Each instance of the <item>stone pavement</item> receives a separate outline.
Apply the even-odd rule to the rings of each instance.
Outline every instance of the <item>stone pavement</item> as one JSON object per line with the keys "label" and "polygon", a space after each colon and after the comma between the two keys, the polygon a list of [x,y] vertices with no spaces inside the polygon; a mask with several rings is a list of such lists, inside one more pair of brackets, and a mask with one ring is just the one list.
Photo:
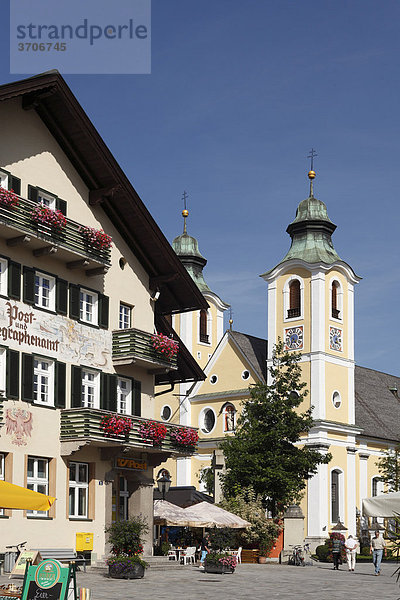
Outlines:
{"label": "stone pavement", "polygon": [[[312,567],[298,567],[272,564],[262,565],[243,564],[238,566],[235,573],[231,575],[217,575],[200,572],[197,567],[176,565],[176,569],[169,569],[165,571],[147,569],[145,576],[142,580],[113,580],[97,572],[78,573],[78,586],[92,588],[92,600],[128,600],[132,599],[149,600],[211,600],[215,598],[219,600],[272,600],[276,599],[287,600],[297,599],[316,600],[397,600],[400,596],[400,588],[396,585],[395,578],[391,576],[397,566],[391,563],[383,566],[382,573],[379,577],[374,577],[372,564],[358,564],[354,573],[347,571],[343,565],[339,571],[333,571],[330,564],[317,564]],[[0,579],[1,584],[10,581],[3,575]]]}

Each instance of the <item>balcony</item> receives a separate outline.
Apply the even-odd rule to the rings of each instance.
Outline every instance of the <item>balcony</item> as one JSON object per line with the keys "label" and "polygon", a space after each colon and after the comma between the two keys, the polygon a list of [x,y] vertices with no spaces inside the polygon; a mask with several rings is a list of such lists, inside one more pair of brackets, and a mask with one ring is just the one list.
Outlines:
{"label": "balcony", "polygon": [[[141,424],[151,420],[135,416],[126,416],[132,420],[134,426],[127,435],[117,435],[114,437],[106,437],[100,425],[102,417],[116,414],[102,409],[82,408],[61,409],[60,436],[61,442],[80,442],[98,447],[117,447],[121,445],[152,453],[166,452],[175,455],[187,455],[193,452],[193,448],[178,448],[172,443],[169,433],[178,425],[171,425],[163,422],[167,430],[166,436],[160,445],[153,445],[152,441],[144,440],[141,436],[139,430]],[[179,428],[195,431],[194,428],[179,425]]]}
{"label": "balcony", "polygon": [[155,373],[161,369],[177,370],[178,366],[177,360],[177,356],[170,358],[162,354],[153,347],[152,340],[152,334],[133,328],[128,329],[114,330],[112,333],[112,355],[113,363],[121,365],[135,363],[141,366],[147,367],[150,371]]}
{"label": "balcony", "polygon": [[300,312],[300,307],[296,307],[298,308],[294,308],[288,309],[287,314],[287,318],[293,318],[300,317],[301,311]]}
{"label": "balcony", "polygon": [[86,275],[97,275],[106,271],[111,262],[111,249],[100,249],[90,246],[83,237],[80,229],[82,225],[67,218],[65,227],[61,233],[56,232],[48,225],[34,223],[31,218],[31,214],[37,203],[18,196],[19,202],[17,206],[12,208],[0,204],[0,237],[5,239],[8,246],[25,245],[32,249],[33,256],[54,255],[58,259],[64,261],[69,269],[81,268],[86,269]]}

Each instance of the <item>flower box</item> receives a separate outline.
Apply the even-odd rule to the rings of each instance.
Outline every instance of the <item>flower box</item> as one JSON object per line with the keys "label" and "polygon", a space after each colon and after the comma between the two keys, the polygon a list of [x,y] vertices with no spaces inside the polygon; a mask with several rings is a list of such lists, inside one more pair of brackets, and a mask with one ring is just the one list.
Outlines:
{"label": "flower box", "polygon": [[131,429],[133,429],[133,424],[132,420],[128,418],[115,415],[108,415],[103,417],[100,423],[100,426],[104,433],[105,437],[116,437],[121,436],[128,437]]}
{"label": "flower box", "polygon": [[205,564],[204,571],[208,573],[219,574],[230,574],[234,572],[235,568],[228,565],[225,565]]}
{"label": "flower box", "polygon": [[98,230],[91,227],[81,226],[79,230],[89,251],[92,248],[98,250],[105,250],[111,248],[112,242],[112,238],[108,235],[102,230]]}
{"label": "flower box", "polygon": [[19,199],[17,195],[12,191],[14,190],[7,190],[1,187],[0,188],[0,205],[5,207],[8,208],[12,209],[16,208],[19,204]]}
{"label": "flower box", "polygon": [[170,438],[172,443],[175,447],[180,448],[186,449],[189,451],[193,451],[195,448],[199,438],[197,431],[193,430],[194,429],[180,428],[177,427],[170,430]]}
{"label": "flower box", "polygon": [[153,347],[160,355],[169,359],[173,358],[178,354],[179,348],[179,344],[175,341],[161,333],[157,333],[156,335],[152,335],[151,339]]}
{"label": "flower box", "polygon": [[129,569],[122,571],[119,568],[117,564],[109,565],[109,577],[117,579],[136,579],[143,578],[145,573],[145,567],[138,563],[132,565]]}
{"label": "flower box", "polygon": [[40,203],[36,206],[35,206],[30,215],[33,222],[37,225],[43,225],[49,228],[54,232],[59,233],[65,228],[67,222],[65,217],[60,210],[54,210],[47,206],[41,203]]}
{"label": "flower box", "polygon": [[160,446],[162,442],[165,438],[167,433],[167,429],[165,425],[152,421],[142,422],[139,428],[139,432],[142,438],[147,441],[152,441],[154,446]]}

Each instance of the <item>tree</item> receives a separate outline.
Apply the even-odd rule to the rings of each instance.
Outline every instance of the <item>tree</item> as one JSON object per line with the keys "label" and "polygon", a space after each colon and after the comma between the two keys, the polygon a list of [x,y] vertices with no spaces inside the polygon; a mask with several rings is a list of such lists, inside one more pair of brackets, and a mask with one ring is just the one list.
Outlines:
{"label": "tree", "polygon": [[381,480],[386,483],[390,492],[396,491],[400,491],[400,444],[393,449],[385,451],[384,456],[378,460],[378,467]]}
{"label": "tree", "polygon": [[279,338],[273,352],[272,363],[269,368],[272,384],[256,384],[250,388],[250,398],[244,401],[242,413],[238,420],[237,430],[234,437],[227,437],[219,444],[225,456],[227,470],[221,477],[224,495],[228,498],[237,494],[238,484],[242,487],[253,487],[254,491],[263,498],[264,505],[275,515],[285,506],[299,499],[308,479],[315,473],[319,464],[329,462],[331,455],[322,456],[317,450],[306,446],[300,447],[296,445],[300,440],[301,434],[307,434],[313,423],[311,408],[302,412],[298,409],[307,395],[306,384],[301,381],[300,354],[284,351],[282,342]]}

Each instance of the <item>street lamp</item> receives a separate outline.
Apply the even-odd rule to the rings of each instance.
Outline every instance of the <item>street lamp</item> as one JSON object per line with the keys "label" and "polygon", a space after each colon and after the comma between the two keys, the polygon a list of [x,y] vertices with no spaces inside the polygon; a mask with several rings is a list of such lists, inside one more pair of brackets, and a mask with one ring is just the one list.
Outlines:
{"label": "street lamp", "polygon": [[162,499],[165,500],[165,495],[169,490],[171,483],[171,479],[165,474],[162,475],[162,476],[157,479],[157,484],[158,490],[162,495]]}

